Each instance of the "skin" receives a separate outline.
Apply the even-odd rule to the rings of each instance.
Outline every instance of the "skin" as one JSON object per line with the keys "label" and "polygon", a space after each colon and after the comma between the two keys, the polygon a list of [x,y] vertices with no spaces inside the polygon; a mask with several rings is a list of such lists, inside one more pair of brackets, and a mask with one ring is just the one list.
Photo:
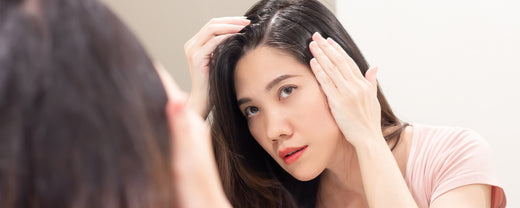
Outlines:
{"label": "skin", "polygon": [[[250,131],[258,143],[277,161],[279,165],[296,178],[303,181],[313,179],[323,172],[320,195],[324,203],[340,204],[344,205],[351,204],[355,207],[366,206],[363,184],[361,179],[360,168],[355,148],[345,137],[335,119],[330,102],[320,84],[308,66],[299,62],[291,56],[273,48],[262,46],[247,53],[237,64],[234,76],[238,103],[242,103],[239,107],[247,118]],[[278,154],[279,150],[288,147],[297,147],[307,145],[307,149],[299,159],[288,166]],[[293,76],[272,84],[274,80],[285,75]],[[348,134],[354,137],[361,133],[355,132]],[[356,204],[354,199],[361,199]],[[382,139],[382,131],[378,129],[380,134]],[[272,87],[267,89],[267,85]],[[333,201],[331,196],[335,196]]]}
{"label": "skin", "polygon": [[251,21],[242,16],[240,17],[231,17],[213,18],[205,25],[201,29],[198,33],[185,43],[184,49],[188,62],[192,84],[188,106],[204,118],[206,118],[209,112],[209,100],[207,94],[209,87],[208,79],[209,77],[209,61],[212,53],[216,47],[218,45],[229,36],[238,32],[244,27],[248,25]]}
{"label": "skin", "polygon": [[209,105],[207,93],[208,89],[209,63],[210,56],[215,47],[229,36],[239,31],[250,22],[244,17],[225,17],[211,19],[198,33],[185,43],[184,48],[190,70],[192,85],[189,99],[177,86],[171,77],[161,65],[157,64],[156,67],[167,92],[169,100],[166,110],[172,134],[172,161],[174,181],[178,195],[179,207],[232,207],[225,195],[219,178],[210,138],[209,130],[203,120],[209,112]]}
{"label": "skin", "polygon": [[187,96],[178,87],[172,78],[162,66],[157,64],[156,68],[167,93],[168,97],[168,102],[166,108],[166,112],[172,137],[171,140],[172,173],[176,194],[177,206],[186,208],[197,207],[232,207],[225,196],[219,177],[215,159],[212,150],[210,135],[209,130],[200,116],[191,109],[187,107]]}
{"label": "skin", "polygon": [[[369,69],[364,78],[355,63],[341,47],[332,39],[325,39],[317,33],[313,35],[313,40],[309,45],[312,53],[315,58],[311,60],[310,64],[313,71],[322,88],[327,96],[330,109],[338,125],[345,137],[355,148],[359,164],[364,193],[360,198],[365,198],[369,207],[417,207],[403,177],[404,170],[399,171],[399,162],[403,157],[395,158],[385,142],[381,131],[376,122],[380,122],[380,108],[376,97],[377,89],[376,73],[378,68]],[[467,186],[459,187],[444,194],[433,201],[430,207],[490,207],[490,185],[475,184]],[[480,201],[472,199],[476,197],[481,197]],[[405,140],[411,140],[409,135]]]}
{"label": "skin", "polygon": [[[390,151],[389,145],[383,138],[384,133],[380,127],[380,107],[376,95],[377,91],[376,68],[369,69],[364,77],[355,63],[338,44],[331,40],[323,39],[319,34],[315,34],[309,46],[314,57],[310,63],[311,73],[307,66],[278,50],[261,46],[248,52],[238,63],[235,75],[236,92],[241,111],[247,116],[250,130],[257,141],[285,170],[299,180],[310,180],[323,171],[323,177],[320,183],[318,202],[318,207],[398,207],[417,207],[413,198],[404,180],[405,169],[411,142],[412,127],[403,130],[401,141],[394,151]],[[192,84],[195,88],[190,96],[191,105],[204,119],[208,111],[207,68],[210,52],[200,54],[196,57],[192,55],[195,47],[185,47],[192,77]],[[447,192],[433,201],[430,207],[490,207],[490,186],[477,184],[457,188]],[[288,166],[278,155],[278,150],[288,147],[297,147],[308,144],[307,149],[297,161]],[[215,49],[212,41],[200,41],[194,45],[192,40],[219,37],[205,26],[187,45]],[[290,77],[274,84],[269,89],[265,88],[282,75],[290,75]],[[243,24],[235,18],[225,18],[228,24]],[[227,30],[229,35],[236,30]]]}
{"label": "skin", "polygon": [[[328,109],[325,95],[320,89],[318,83],[309,69],[291,56],[269,47],[261,47],[247,53],[247,55],[240,59],[235,70],[235,85],[237,89],[237,100],[248,100],[239,106],[242,113],[254,109],[254,113],[247,113],[247,118],[250,131],[257,141],[275,160],[279,165],[296,178],[303,181],[311,180],[320,174],[332,160],[337,159],[332,153],[344,151],[343,147],[346,143]],[[304,154],[294,163],[288,165],[278,156],[278,151],[291,147],[299,147],[308,145]],[[270,84],[270,89],[265,88]]]}

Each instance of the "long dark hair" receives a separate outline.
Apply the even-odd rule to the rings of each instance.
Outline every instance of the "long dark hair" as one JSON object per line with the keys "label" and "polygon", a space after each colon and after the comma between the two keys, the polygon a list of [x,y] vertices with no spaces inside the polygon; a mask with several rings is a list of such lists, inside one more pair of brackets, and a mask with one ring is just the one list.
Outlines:
{"label": "long dark hair", "polygon": [[[261,0],[245,14],[252,22],[238,34],[231,37],[218,46],[214,52],[210,67],[210,96],[211,102],[214,106],[212,113],[213,123],[212,129],[217,160],[225,191],[234,206],[241,207],[314,207],[316,202],[316,197],[319,177],[308,182],[297,181],[282,169],[257,143],[249,131],[247,121],[237,106],[234,82],[234,73],[236,64],[247,52],[260,46],[265,46],[279,49],[291,55],[310,68],[309,63],[313,56],[308,47],[313,33],[318,32],[325,37],[330,37],[337,41],[358,65],[364,75],[369,66],[360,51],[339,21],[325,6],[315,0]],[[388,140],[394,138],[398,140],[399,136],[405,125],[395,116],[378,86],[378,92],[377,96],[381,105],[382,118],[381,123],[382,129],[398,126],[397,130],[384,137]]]}
{"label": "long dark hair", "polygon": [[169,207],[174,206],[170,164],[169,135],[165,112],[167,96],[151,61],[138,41],[122,22],[109,10],[96,0],[0,0],[0,207]]}

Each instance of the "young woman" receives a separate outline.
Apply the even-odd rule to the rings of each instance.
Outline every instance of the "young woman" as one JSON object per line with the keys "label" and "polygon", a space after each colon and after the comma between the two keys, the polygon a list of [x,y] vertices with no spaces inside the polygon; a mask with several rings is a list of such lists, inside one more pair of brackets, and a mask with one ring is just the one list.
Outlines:
{"label": "young woman", "polygon": [[165,85],[161,83],[159,74],[141,45],[129,30],[111,11],[95,0],[0,0],[0,207],[40,207],[44,208],[89,207],[229,207],[219,181],[209,138],[209,131],[199,116],[185,108],[186,99],[164,71],[159,71]]}
{"label": "young woman", "polygon": [[[395,116],[376,82],[377,68],[370,68],[358,48],[335,16],[316,0],[262,0],[255,5],[245,14],[251,23],[235,35],[212,32],[206,28],[232,28],[238,20],[219,23],[211,22],[186,44],[193,83],[191,105],[203,116],[212,108],[213,131],[219,168],[226,193],[232,204],[238,207],[497,207],[505,207],[505,196],[494,175],[489,146],[477,133],[468,129],[430,126],[404,123]],[[215,48],[208,40],[230,37],[216,47],[213,53],[202,48]],[[195,57],[193,51],[200,51]]]}

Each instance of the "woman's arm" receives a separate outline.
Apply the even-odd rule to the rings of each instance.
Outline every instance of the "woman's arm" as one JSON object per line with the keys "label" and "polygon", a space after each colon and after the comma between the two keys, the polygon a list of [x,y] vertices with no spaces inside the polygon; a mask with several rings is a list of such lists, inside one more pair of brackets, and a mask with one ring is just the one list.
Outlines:
{"label": "woman's arm", "polygon": [[370,69],[364,77],[355,63],[340,46],[331,39],[326,40],[316,33],[310,45],[311,52],[315,58],[311,62],[311,67],[315,75],[327,97],[331,111],[340,129],[348,141],[355,147],[359,162],[365,194],[370,207],[417,207],[395,160],[383,136],[380,124],[381,117],[380,112],[380,105],[377,99],[377,85],[376,76],[377,68]]}
{"label": "woman's arm", "polygon": [[400,171],[396,161],[382,135],[381,136],[367,137],[366,140],[377,140],[375,141],[368,141],[355,146],[356,152],[359,160],[361,175],[366,196],[370,207],[418,207],[414,200]]}
{"label": "woman's arm", "polygon": [[[377,68],[369,69],[363,77],[356,64],[341,47],[331,39],[324,40],[319,34],[314,34],[310,49],[315,58],[311,62],[311,67],[327,97],[331,111],[340,129],[348,141],[355,147],[359,162],[365,194],[370,207],[418,207],[415,202],[400,171],[396,161],[382,134],[380,126],[380,107],[377,97],[377,82],[376,78]],[[490,185],[473,184],[456,188],[445,193],[433,201],[431,205],[432,208],[443,207],[490,207],[491,189]]]}
{"label": "woman's arm", "polygon": [[173,185],[176,191],[176,199],[180,207],[221,207],[225,208],[231,206],[225,195],[218,173],[217,167],[211,145],[210,133],[204,121],[181,102],[171,102],[167,108],[167,112],[172,133],[172,142],[171,146],[172,156]]}
{"label": "woman's arm", "polygon": [[218,45],[228,37],[240,31],[240,30],[251,22],[244,17],[224,17],[222,18],[214,18],[201,28],[199,32],[186,42],[184,46],[185,53],[188,61],[192,86],[188,103],[188,107],[194,110],[199,115],[205,119],[210,111],[209,100],[209,85],[208,81],[209,75],[209,63],[212,53]]}
{"label": "woman's arm", "polygon": [[173,185],[176,195],[174,196],[177,201],[177,206],[187,208],[194,207],[231,207],[222,187],[212,149],[210,135],[208,128],[202,119],[191,109],[186,106],[187,100],[186,95],[177,86],[164,68],[160,65],[156,64],[156,68],[163,84],[168,97],[168,102],[166,108],[166,114],[168,121],[171,134],[170,146],[171,156]]}

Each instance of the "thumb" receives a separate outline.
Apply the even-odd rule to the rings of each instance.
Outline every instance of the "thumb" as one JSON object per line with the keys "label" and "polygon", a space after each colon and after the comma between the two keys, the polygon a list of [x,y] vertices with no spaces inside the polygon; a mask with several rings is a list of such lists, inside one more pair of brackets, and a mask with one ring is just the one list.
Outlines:
{"label": "thumb", "polygon": [[377,77],[378,67],[376,66],[367,70],[366,74],[365,72],[365,77],[373,86],[377,88]]}

